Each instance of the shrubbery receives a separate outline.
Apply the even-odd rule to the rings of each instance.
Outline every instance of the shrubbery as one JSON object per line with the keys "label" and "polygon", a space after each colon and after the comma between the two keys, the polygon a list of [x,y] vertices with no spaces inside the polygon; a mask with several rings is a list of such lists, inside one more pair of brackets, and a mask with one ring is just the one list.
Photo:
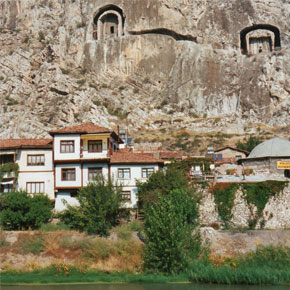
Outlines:
{"label": "shrubbery", "polygon": [[200,239],[198,233],[193,236],[193,231],[196,225],[196,221],[198,216],[198,209],[197,205],[188,194],[181,190],[174,190],[167,195],[159,196],[156,202],[146,208],[145,213],[145,223],[144,227],[145,237],[145,245],[144,266],[146,270],[175,274],[183,272],[188,269],[190,262],[194,260],[199,255],[200,249]]}
{"label": "shrubbery", "polygon": [[251,136],[243,143],[239,141],[236,145],[237,148],[250,152],[258,145],[264,141],[259,137]]}
{"label": "shrubbery", "polygon": [[66,224],[71,228],[76,230],[85,231],[89,234],[97,234],[101,236],[105,236],[109,235],[109,230],[117,224],[119,215],[122,210],[120,209],[121,205],[121,188],[113,184],[111,180],[107,181],[102,177],[99,177],[96,181],[88,184],[88,186],[79,190],[77,198],[80,204],[79,208],[68,205],[68,209],[63,212],[60,216],[62,222]]}
{"label": "shrubbery", "polygon": [[12,192],[6,193],[0,196],[0,209],[1,225],[4,230],[20,230],[35,229],[39,228],[41,224],[46,223],[51,219],[52,215],[53,204],[46,195],[30,195],[22,190],[18,192]]}
{"label": "shrubbery", "polygon": [[138,203],[139,207],[143,207],[147,204],[149,204],[153,202],[157,199],[158,195],[169,195],[171,191],[176,189],[186,191],[189,195],[194,196],[195,190],[189,186],[188,179],[184,170],[177,168],[169,168],[165,171],[158,171],[152,174],[147,181],[143,183],[137,181],[138,193]]}

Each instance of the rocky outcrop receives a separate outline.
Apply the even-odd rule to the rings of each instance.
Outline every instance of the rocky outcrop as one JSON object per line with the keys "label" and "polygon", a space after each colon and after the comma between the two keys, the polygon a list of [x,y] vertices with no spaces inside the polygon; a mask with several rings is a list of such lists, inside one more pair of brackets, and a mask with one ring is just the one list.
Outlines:
{"label": "rocky outcrop", "polygon": [[276,247],[279,246],[290,247],[290,230],[270,230],[248,231],[244,232],[230,231],[218,231],[211,228],[201,228],[200,232],[203,240],[207,242],[211,250],[211,254],[214,256],[232,257],[234,256],[256,251],[259,246],[272,246]]}
{"label": "rocky outcrop", "polygon": [[[161,0],[88,0],[10,1],[0,0],[0,25],[0,90],[1,138],[45,136],[47,130],[69,124],[91,121],[110,127],[121,124],[133,132],[141,129],[156,130],[163,128],[170,130],[176,127],[194,132],[211,130],[239,134],[249,132],[249,126],[255,132],[257,122],[280,130],[280,134],[289,134],[290,94],[290,36],[288,27],[290,14],[290,3],[282,0],[213,1]],[[247,55],[241,48],[242,37],[240,33],[246,28],[254,29],[259,23],[279,30],[279,47],[273,42],[273,50],[255,55]],[[95,40],[98,27],[96,17],[107,10],[117,10],[122,20],[121,34]],[[173,123],[175,118],[182,119],[182,124]],[[214,125],[210,118],[221,118]],[[104,15],[100,21],[107,21]],[[111,33],[117,33],[112,27]]]}
{"label": "rocky outcrop", "polygon": [[[241,188],[236,191],[233,208],[231,210],[231,214],[232,216],[229,225],[234,228],[248,228],[250,222],[257,218],[256,228],[277,229],[290,228],[290,185],[288,184],[281,192],[271,197],[266,204],[261,216],[262,217],[256,217],[257,210],[256,206],[252,204],[248,204]],[[217,207],[212,193],[207,190],[204,190],[199,204],[200,212],[200,224],[216,227],[223,226],[223,222],[219,216]]]}

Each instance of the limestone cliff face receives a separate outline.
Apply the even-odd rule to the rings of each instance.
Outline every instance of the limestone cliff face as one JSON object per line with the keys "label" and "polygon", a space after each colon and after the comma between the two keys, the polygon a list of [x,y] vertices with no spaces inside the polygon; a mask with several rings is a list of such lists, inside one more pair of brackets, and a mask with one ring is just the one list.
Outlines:
{"label": "limestone cliff face", "polygon": [[[1,137],[46,136],[46,130],[65,125],[89,121],[112,127],[119,123],[133,132],[142,129],[155,130],[162,129],[167,132],[186,129],[191,132],[219,131],[238,134],[254,131],[257,123],[280,130],[281,134],[289,134],[290,118],[290,34],[289,26],[290,2],[283,0],[211,0],[48,0],[0,0],[0,46],[0,111]],[[260,49],[261,53],[253,53]]]}

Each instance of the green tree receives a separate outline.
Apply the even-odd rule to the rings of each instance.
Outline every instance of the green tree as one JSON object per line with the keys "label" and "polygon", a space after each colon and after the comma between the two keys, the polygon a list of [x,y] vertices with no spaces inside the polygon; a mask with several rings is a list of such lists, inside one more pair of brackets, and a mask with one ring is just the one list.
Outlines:
{"label": "green tree", "polygon": [[250,152],[259,144],[264,141],[261,138],[253,136],[251,136],[246,140],[247,141],[243,143],[239,141],[236,145],[237,148]]}
{"label": "green tree", "polygon": [[145,222],[144,226],[145,240],[144,269],[151,271],[156,271],[164,273],[176,274],[186,271],[193,260],[197,258],[200,251],[200,239],[198,234],[193,235],[193,231],[197,224],[198,210],[197,203],[193,201],[188,194],[181,190],[174,190],[168,195],[159,195],[155,203],[147,206],[145,210]]}
{"label": "green tree", "polygon": [[52,214],[53,204],[46,195],[36,194],[38,195],[29,195],[27,192],[21,191],[17,192],[12,192],[6,193],[0,196],[0,215],[2,228],[6,230],[25,230],[30,228],[35,229],[39,228],[43,223],[47,223],[51,218]]}
{"label": "green tree", "polygon": [[73,229],[85,231],[89,234],[97,234],[101,236],[105,236],[109,235],[109,230],[117,224],[119,215],[121,211],[121,187],[113,184],[110,178],[107,182],[103,177],[98,177],[95,181],[88,184],[88,186],[79,190],[77,198],[80,205],[79,207],[66,206],[69,208],[62,213],[60,217],[62,221]]}
{"label": "green tree", "polygon": [[164,195],[168,195],[171,191],[176,189],[183,190],[189,192],[191,189],[188,183],[187,175],[185,174],[184,170],[175,168],[169,168],[165,171],[158,171],[152,174],[147,181],[143,183],[137,180],[138,194],[138,199],[139,207],[143,208],[146,204],[154,202],[160,194]]}

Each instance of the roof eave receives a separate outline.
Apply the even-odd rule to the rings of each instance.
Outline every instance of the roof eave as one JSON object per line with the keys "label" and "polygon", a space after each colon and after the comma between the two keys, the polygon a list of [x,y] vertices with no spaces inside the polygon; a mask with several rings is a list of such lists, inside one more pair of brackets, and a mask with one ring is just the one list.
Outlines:
{"label": "roof eave", "polygon": [[126,161],[115,162],[113,161],[112,163],[112,161],[109,163],[117,165],[120,164],[135,164],[133,165],[138,164],[153,164],[164,165],[164,162],[162,161],[143,161],[145,162],[140,161],[136,161],[132,162]]}
{"label": "roof eave", "polygon": [[21,146],[17,146],[1,147],[0,149],[3,150],[9,150],[26,149],[52,149],[52,145],[19,145]]}

